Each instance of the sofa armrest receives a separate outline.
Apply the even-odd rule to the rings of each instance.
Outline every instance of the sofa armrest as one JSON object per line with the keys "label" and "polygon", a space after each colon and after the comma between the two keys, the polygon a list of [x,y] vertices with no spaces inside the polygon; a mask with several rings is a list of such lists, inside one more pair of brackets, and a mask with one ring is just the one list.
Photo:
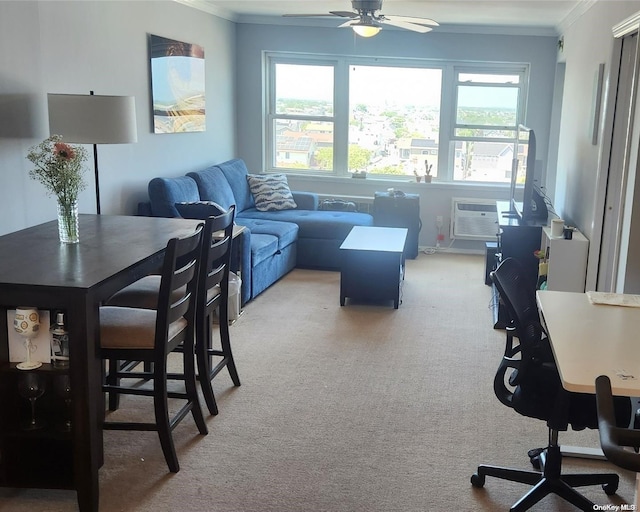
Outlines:
{"label": "sofa armrest", "polygon": [[318,194],[309,192],[292,191],[293,198],[297,205],[297,209],[304,210],[317,210],[319,202]]}

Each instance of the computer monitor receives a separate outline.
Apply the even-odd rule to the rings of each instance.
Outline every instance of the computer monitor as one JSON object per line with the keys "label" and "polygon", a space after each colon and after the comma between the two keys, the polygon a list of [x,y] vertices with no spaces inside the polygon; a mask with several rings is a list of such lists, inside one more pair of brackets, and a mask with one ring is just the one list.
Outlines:
{"label": "computer monitor", "polygon": [[523,222],[547,220],[548,212],[544,197],[539,188],[535,185],[536,153],[536,138],[533,130],[523,125],[518,125],[511,179],[510,197],[511,207]]}

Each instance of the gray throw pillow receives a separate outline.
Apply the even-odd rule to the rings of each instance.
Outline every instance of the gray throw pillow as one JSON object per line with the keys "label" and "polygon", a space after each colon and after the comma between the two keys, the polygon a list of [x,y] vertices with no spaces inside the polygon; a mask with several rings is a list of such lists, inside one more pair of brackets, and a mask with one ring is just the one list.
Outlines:
{"label": "gray throw pillow", "polygon": [[257,210],[262,211],[272,211],[293,209],[298,208],[288,185],[286,174],[248,174],[247,179],[255,204]]}

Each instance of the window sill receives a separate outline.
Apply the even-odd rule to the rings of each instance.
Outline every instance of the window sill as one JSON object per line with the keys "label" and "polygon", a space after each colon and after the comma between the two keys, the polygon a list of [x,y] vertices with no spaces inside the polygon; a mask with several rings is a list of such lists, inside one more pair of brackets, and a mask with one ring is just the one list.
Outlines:
{"label": "window sill", "polygon": [[400,177],[396,179],[390,178],[376,178],[368,176],[367,178],[358,178],[334,176],[329,176],[302,174],[292,174],[287,174],[289,179],[301,183],[305,182],[316,183],[334,183],[343,185],[347,183],[355,185],[359,183],[363,186],[367,184],[376,186],[381,189],[383,189],[400,186],[410,186],[411,188],[422,189],[429,187],[440,189],[445,188],[470,189],[495,190],[507,191],[511,186],[507,183],[469,182],[447,181],[417,182],[409,177]]}

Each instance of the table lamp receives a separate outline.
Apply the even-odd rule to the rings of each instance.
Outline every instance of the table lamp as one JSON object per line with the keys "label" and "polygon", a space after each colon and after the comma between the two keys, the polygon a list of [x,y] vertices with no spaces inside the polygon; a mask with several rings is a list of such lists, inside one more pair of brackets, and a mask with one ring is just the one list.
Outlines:
{"label": "table lamp", "polygon": [[115,96],[95,95],[92,90],[89,95],[59,94],[48,94],[48,105],[50,134],[62,135],[64,142],[86,144],[93,144],[96,203],[96,213],[101,214],[100,200],[97,144],[116,144],[137,142],[137,128],[136,121],[135,100],[134,96]]}

